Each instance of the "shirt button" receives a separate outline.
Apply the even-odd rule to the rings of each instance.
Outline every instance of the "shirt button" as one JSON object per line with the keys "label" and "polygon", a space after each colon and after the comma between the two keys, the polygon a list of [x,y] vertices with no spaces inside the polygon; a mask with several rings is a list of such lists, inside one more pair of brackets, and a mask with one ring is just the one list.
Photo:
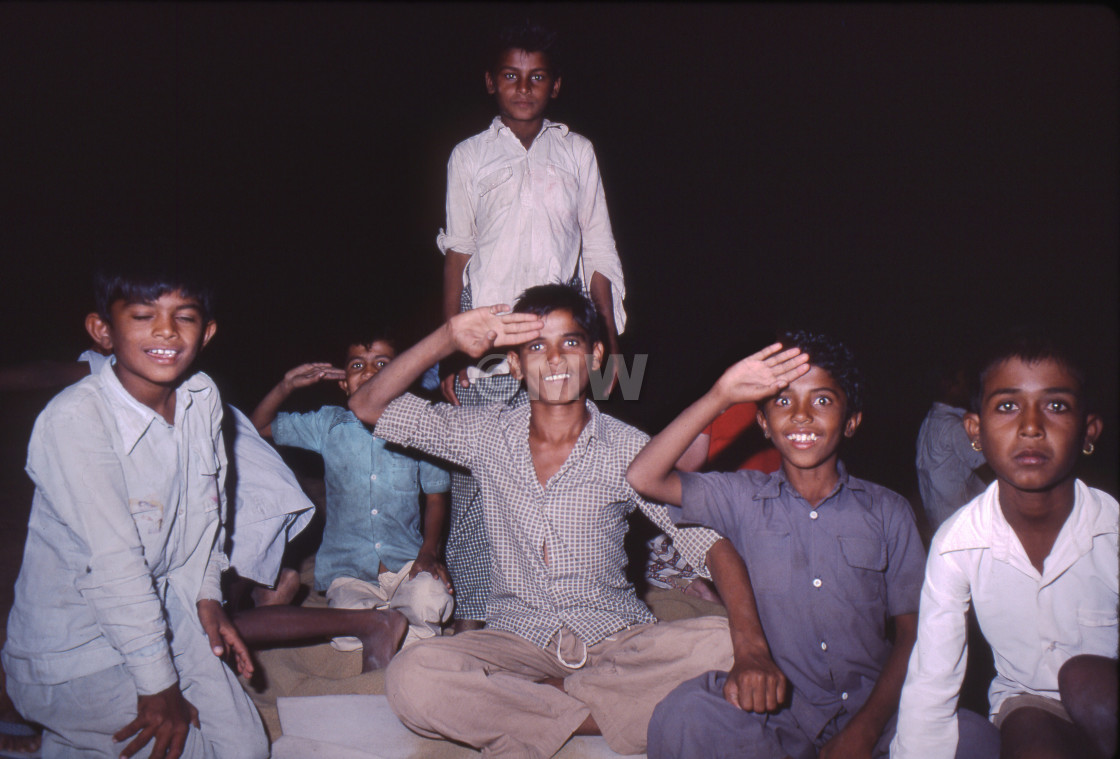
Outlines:
{"label": "shirt button", "polygon": [[820,644],[820,646],[822,651],[826,651],[828,650],[828,646],[827,642],[823,641]]}
{"label": "shirt button", "polygon": [[378,542],[374,544],[376,548],[380,549],[382,545],[381,542]]}
{"label": "shirt button", "polygon": [[841,695],[841,699],[843,700],[847,700],[849,696],[850,695],[846,692],[842,692]]}
{"label": "shirt button", "polygon": [[816,588],[820,588],[823,584],[821,579],[819,578],[814,578],[812,582],[813,586]]}
{"label": "shirt button", "polygon": [[379,509],[372,509],[371,512],[372,515],[376,515],[379,513],[378,510]]}
{"label": "shirt button", "polygon": [[375,481],[377,479],[377,475],[372,473],[370,477],[371,481]]}
{"label": "shirt button", "polygon": [[819,517],[818,511],[814,510],[809,513],[809,515],[810,519],[815,520]]}

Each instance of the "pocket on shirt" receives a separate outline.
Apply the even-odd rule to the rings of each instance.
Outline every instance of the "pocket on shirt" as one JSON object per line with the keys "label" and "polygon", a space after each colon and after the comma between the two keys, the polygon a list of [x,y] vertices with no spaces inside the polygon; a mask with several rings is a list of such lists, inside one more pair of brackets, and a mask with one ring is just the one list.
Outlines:
{"label": "pocket on shirt", "polygon": [[418,472],[416,466],[393,466],[385,468],[379,475],[382,484],[399,493],[411,493],[415,494],[419,492]]}
{"label": "pocket on shirt", "polygon": [[513,174],[512,166],[507,165],[483,177],[478,183],[478,193],[479,197],[483,197],[492,190],[509,180]]}
{"label": "pocket on shirt", "polygon": [[140,535],[158,534],[162,527],[165,509],[164,505],[141,499],[129,499],[129,510]]}
{"label": "pocket on shirt", "polygon": [[853,600],[868,601],[882,596],[884,592],[887,561],[886,546],[881,541],[853,536],[838,536],[841,558],[837,566],[839,585],[844,596]]}
{"label": "pocket on shirt", "polygon": [[786,592],[791,585],[791,540],[789,534],[755,534],[748,540],[748,555],[744,557],[749,569],[751,584],[755,592],[770,593]]}
{"label": "pocket on shirt", "polygon": [[1080,652],[1105,656],[1115,658],[1117,654],[1118,613],[1116,608],[1104,609],[1080,607],[1077,612],[1077,620],[1081,638]]}

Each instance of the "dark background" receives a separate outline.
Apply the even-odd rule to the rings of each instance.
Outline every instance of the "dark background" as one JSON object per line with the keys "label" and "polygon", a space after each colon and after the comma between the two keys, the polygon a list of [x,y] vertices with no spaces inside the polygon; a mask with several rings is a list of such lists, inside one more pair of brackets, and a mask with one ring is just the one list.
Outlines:
{"label": "dark background", "polygon": [[[1107,424],[1101,452],[1087,463],[1089,479],[1116,492],[1117,256],[1120,223],[1117,18],[1102,6],[710,5],[209,4],[7,3],[0,5],[0,244],[3,255],[3,360],[72,359],[87,345],[80,322],[92,305],[89,281],[102,249],[139,237],[174,235],[198,251],[219,289],[219,334],[201,361],[230,400],[248,411],[287,368],[307,360],[341,360],[344,340],[359,326],[389,322],[417,334],[437,324],[442,261],[433,241],[443,221],[446,159],[455,143],[485,128],[495,111],[481,84],[485,40],[501,22],[531,13],[559,29],[565,54],[561,96],[550,113],[595,142],[628,287],[626,352],[650,355],[639,402],[612,400],[611,412],[654,432],[714,380],[724,365],[762,345],[778,326],[807,325],[839,334],[857,349],[872,383],[864,428],[846,455],[854,471],[913,495],[913,438],[932,397],[938,363],[964,355],[977,337],[1026,319],[1073,330],[1091,350]],[[304,404],[339,398],[324,391]]]}

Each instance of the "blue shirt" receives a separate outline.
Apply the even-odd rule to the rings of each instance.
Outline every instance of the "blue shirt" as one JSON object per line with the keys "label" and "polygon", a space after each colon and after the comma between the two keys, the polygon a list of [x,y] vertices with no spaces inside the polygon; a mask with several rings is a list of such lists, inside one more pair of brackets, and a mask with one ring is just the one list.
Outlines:
{"label": "blue shirt", "polygon": [[315,579],[316,590],[326,590],[334,579],[345,576],[376,583],[380,563],[394,573],[415,558],[421,545],[419,494],[446,492],[451,484],[448,473],[434,465],[390,448],[349,410],[327,405],[318,411],[302,414],[280,413],[272,423],[272,436],[277,444],[298,447],[318,452],[324,458],[326,497],[326,520],[322,542],[316,556]]}
{"label": "blue shirt", "polygon": [[885,624],[888,617],[917,612],[924,571],[924,552],[909,503],[892,490],[849,476],[839,464],[840,479],[834,491],[814,508],[794,490],[781,469],[772,475],[747,469],[731,473],[681,474],[682,507],[668,507],[675,522],[708,526],[730,539],[748,567],[760,618],[774,660],[794,687],[790,710],[808,735],[817,735],[834,717],[846,722],[867,700],[891,651]]}

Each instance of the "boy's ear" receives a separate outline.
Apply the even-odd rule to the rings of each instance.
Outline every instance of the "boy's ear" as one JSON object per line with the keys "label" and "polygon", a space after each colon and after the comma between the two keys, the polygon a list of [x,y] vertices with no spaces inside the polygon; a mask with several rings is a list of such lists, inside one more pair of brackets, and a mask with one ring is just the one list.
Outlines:
{"label": "boy's ear", "polygon": [[1094,444],[1099,437],[1103,430],[1103,420],[1099,415],[1091,413],[1087,415],[1083,450],[1087,448],[1090,444]]}
{"label": "boy's ear", "polygon": [[350,396],[349,389],[347,383],[345,379],[337,381],[340,388],[348,398]]}
{"label": "boy's ear", "polygon": [[756,421],[763,434],[766,439],[770,439],[770,432],[767,419],[762,410],[762,406],[760,404],[756,413]]}
{"label": "boy's ear", "polygon": [[484,77],[487,93],[491,95],[495,94],[497,90],[496,85],[491,72],[486,70]]}
{"label": "boy's ear", "polygon": [[556,77],[550,95],[550,99],[556,99],[558,96],[560,90],[562,79],[561,77]]}
{"label": "boy's ear", "polygon": [[857,412],[849,417],[845,424],[844,431],[843,433],[846,438],[852,438],[862,421],[862,412]]}
{"label": "boy's ear", "polygon": [[103,350],[107,352],[113,352],[112,340],[110,333],[109,324],[96,312],[90,312],[85,319],[85,327],[92,340]]}
{"label": "boy's ear", "polygon": [[506,354],[510,369],[510,373],[515,379],[520,381],[524,379],[524,374],[522,366],[520,362],[519,353],[515,350],[509,350]]}
{"label": "boy's ear", "polygon": [[200,349],[205,347],[213,337],[216,332],[217,326],[216,321],[211,320],[205,324],[202,342]]}
{"label": "boy's ear", "polygon": [[978,414],[971,412],[967,412],[963,418],[963,423],[966,433],[972,442],[974,449],[978,450],[976,447],[979,441],[980,429],[980,419]]}
{"label": "boy's ear", "polygon": [[605,353],[605,347],[603,342],[598,341],[593,344],[590,365],[590,369],[598,371],[602,365]]}

